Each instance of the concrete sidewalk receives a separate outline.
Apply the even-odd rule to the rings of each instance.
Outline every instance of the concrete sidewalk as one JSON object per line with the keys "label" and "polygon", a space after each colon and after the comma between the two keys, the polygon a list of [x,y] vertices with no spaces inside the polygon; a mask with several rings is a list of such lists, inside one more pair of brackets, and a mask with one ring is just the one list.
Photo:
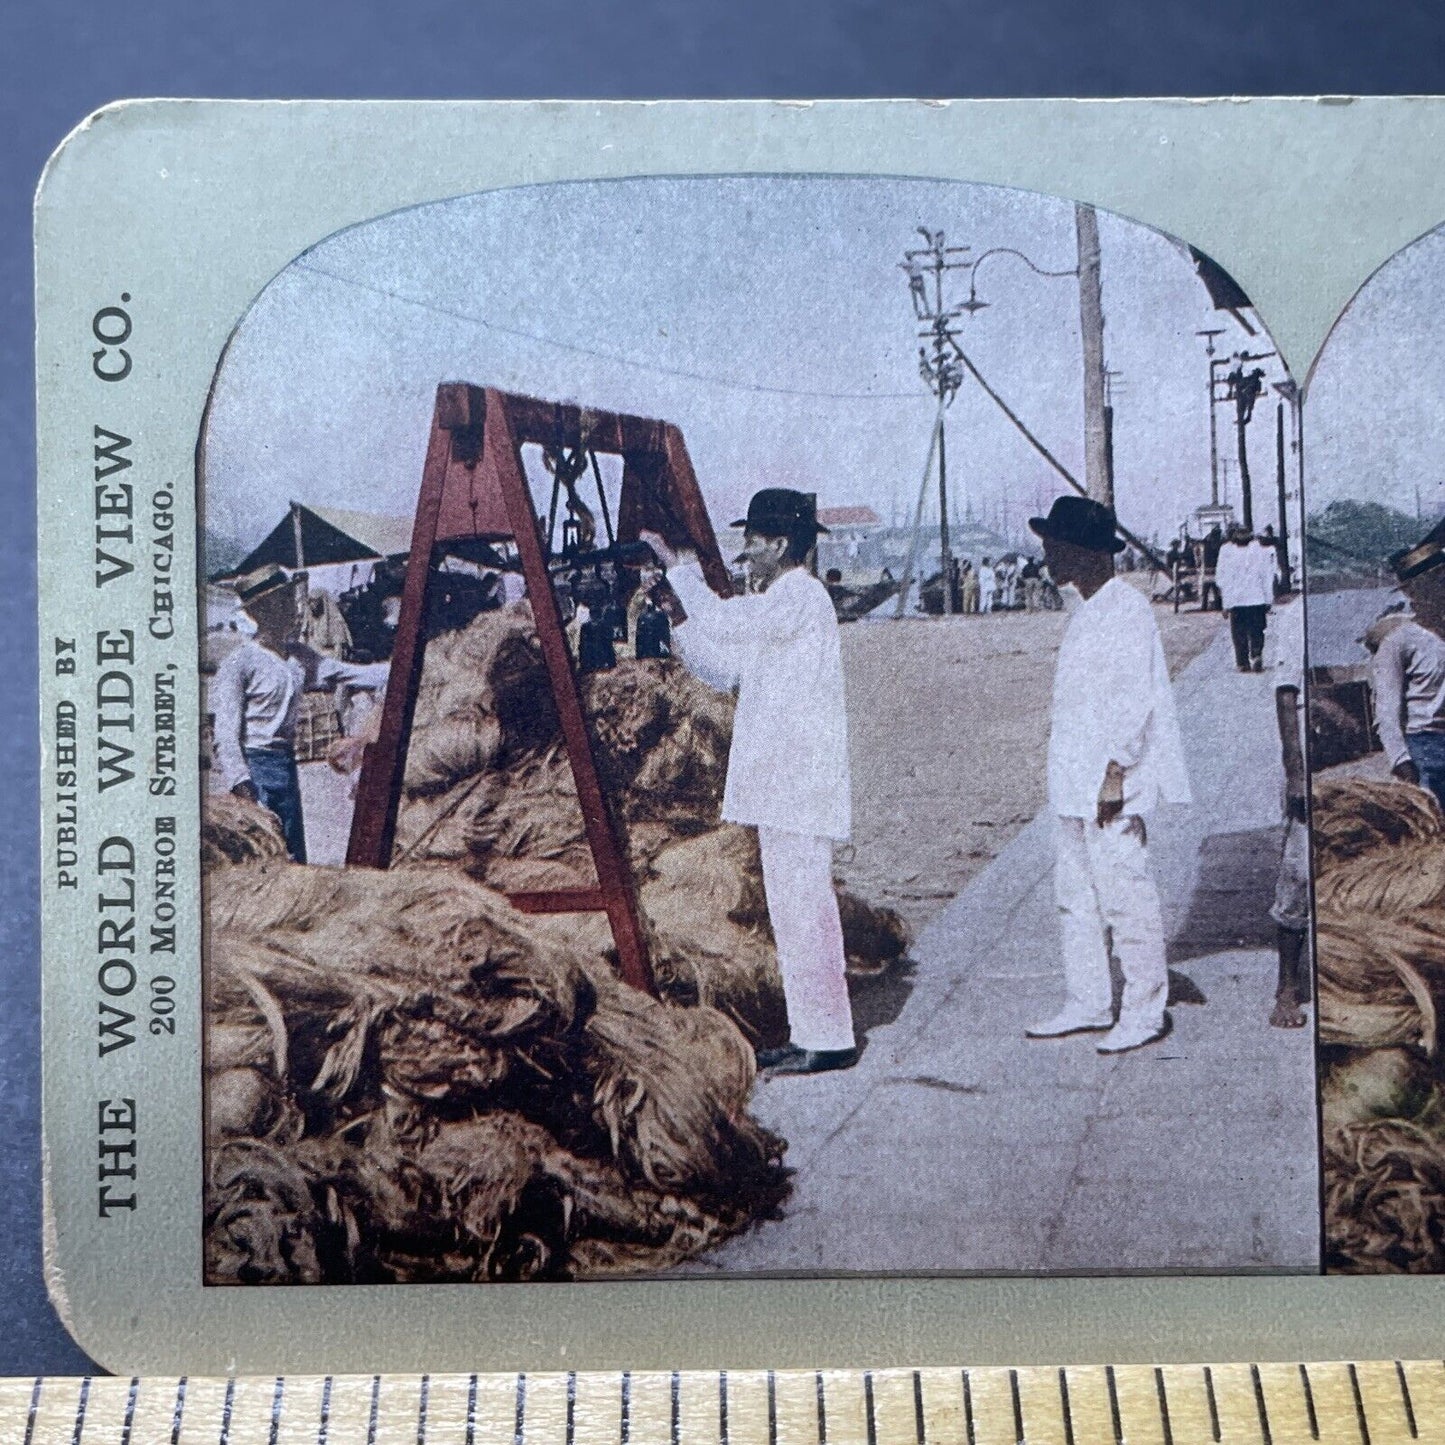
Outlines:
{"label": "concrete sidewalk", "polygon": [[[1236,673],[1226,629],[1175,682],[1196,802],[1153,819],[1150,851],[1164,902],[1173,968],[1199,987],[1207,1002],[1173,1006],[1174,1034],[1161,1043],[1117,1058],[1100,1057],[1091,1034],[1046,1043],[1024,1039],[1024,1026],[1053,1012],[1061,1000],[1050,817],[1037,819],[925,930],[917,942],[911,991],[893,1020],[870,1029],[859,1066],[845,1073],[761,1082],[753,1096],[756,1114],[788,1140],[796,1187],[782,1219],[763,1224],[688,1267],[689,1273],[1209,1270],[1314,1270],[1319,1232],[1313,1032],[1269,1029],[1276,965],[1270,919],[1282,786],[1271,677]],[[858,989],[854,1012],[867,1013],[868,996]]]}

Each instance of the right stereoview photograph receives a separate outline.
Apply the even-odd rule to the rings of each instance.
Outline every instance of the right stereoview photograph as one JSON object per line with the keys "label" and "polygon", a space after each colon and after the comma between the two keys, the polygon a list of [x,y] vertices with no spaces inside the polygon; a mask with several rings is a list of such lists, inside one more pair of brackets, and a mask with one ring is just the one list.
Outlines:
{"label": "right stereoview photograph", "polygon": [[1326,1270],[1344,1273],[1445,1272],[1445,1073],[1440,1056],[1440,1016],[1445,1003],[1445,492],[1439,456],[1445,422],[1445,235],[1443,226],[1398,253],[1361,288],[1332,331],[1309,383],[1307,521],[1309,691]]}

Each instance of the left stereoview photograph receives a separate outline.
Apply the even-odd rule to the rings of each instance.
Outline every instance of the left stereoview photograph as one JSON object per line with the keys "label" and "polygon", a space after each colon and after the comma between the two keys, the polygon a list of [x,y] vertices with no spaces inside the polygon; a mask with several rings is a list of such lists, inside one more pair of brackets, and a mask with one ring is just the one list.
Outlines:
{"label": "left stereoview photograph", "polygon": [[318,241],[258,294],[220,355],[197,447],[202,549],[205,1279],[211,1285],[500,1281],[672,1275],[1318,1270],[1320,1247],[1301,700],[1299,392],[1246,295],[1188,243],[1069,199],[960,183],[800,175],[554,184],[455,198],[385,215]]}

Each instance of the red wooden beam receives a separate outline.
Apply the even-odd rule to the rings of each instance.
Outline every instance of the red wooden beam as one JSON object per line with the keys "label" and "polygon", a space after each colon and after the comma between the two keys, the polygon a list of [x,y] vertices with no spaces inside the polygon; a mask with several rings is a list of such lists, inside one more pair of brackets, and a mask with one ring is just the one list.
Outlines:
{"label": "red wooden beam", "polygon": [[562,623],[543,552],[539,526],[509,416],[508,397],[489,389],[486,394],[485,461],[505,500],[522,564],[534,621],[552,687],[589,844],[619,959],[619,970],[624,981],[655,995],[656,989],[641,930],[631,878],[598,776]]}

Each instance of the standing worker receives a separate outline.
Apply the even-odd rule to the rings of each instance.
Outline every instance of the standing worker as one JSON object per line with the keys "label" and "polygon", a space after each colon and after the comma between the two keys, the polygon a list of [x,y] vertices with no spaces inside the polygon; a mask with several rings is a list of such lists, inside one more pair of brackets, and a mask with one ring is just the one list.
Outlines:
{"label": "standing worker", "polygon": [[227,654],[207,692],[214,717],[215,748],[222,779],[232,793],[269,810],[279,820],[291,860],[306,863],[305,831],[294,746],[297,716],[304,691],[345,685],[376,690],[386,685],[390,663],[350,664],[322,654],[298,640],[306,610],[307,581],[303,571],[290,578],[280,566],[268,566],[246,575],[235,586],[242,607],[256,627],[255,636]]}
{"label": "standing worker", "polygon": [[997,585],[997,573],[988,556],[984,556],[978,569],[979,587],[979,612],[988,613],[993,611]]}
{"label": "standing worker", "polygon": [[1377,618],[1366,630],[1361,641],[1372,656],[1371,673],[1377,731],[1395,778],[1430,789],[1445,807],[1445,640],[1404,614],[1399,612]]}
{"label": "standing worker", "polygon": [[1215,576],[1223,608],[1229,613],[1232,639],[1237,668],[1241,672],[1262,672],[1264,643],[1268,612],[1274,601],[1275,555],[1273,550],[1256,545],[1248,530],[1238,525],[1231,528],[1228,539],[1219,549]]}
{"label": "standing worker", "polygon": [[784,989],[789,1027],[788,1044],[758,1052],[758,1064],[776,1074],[808,1074],[851,1067],[858,1058],[846,980],[842,930],[832,876],[833,844],[848,840],[851,824],[850,778],[839,626],[829,595],[805,565],[821,531],[812,495],[774,487],[757,492],[748,506],[742,555],[751,590],[744,597],[720,598],[708,587],[694,558],[682,562],[657,534],[645,533],[688,617],[673,632],[677,651],[693,670],[714,686],[737,685],[738,697],[722,809],[722,820],[757,827],[765,893]]}
{"label": "standing worker", "polygon": [[[1047,518],[1031,518],[1030,527],[1042,538],[1048,570],[1060,587],[1072,585],[1084,600],[1069,620],[1056,666],[1048,760],[1048,803],[1057,817],[1056,897],[1060,915],[1066,1000],[1056,1016],[1027,1030],[1031,1038],[1054,1038],[1085,1031],[1108,1030],[1098,1046],[1099,1053],[1121,1053],[1156,1041],[1170,1030],[1165,942],[1158,893],[1149,867],[1145,818],[1157,802],[1188,803],[1191,798],[1169,677],[1154,614],[1142,592],[1114,576],[1114,557],[1123,548],[1113,510],[1090,498],[1057,497]],[[1117,1021],[1112,1006],[1110,947],[1124,978]]]}

